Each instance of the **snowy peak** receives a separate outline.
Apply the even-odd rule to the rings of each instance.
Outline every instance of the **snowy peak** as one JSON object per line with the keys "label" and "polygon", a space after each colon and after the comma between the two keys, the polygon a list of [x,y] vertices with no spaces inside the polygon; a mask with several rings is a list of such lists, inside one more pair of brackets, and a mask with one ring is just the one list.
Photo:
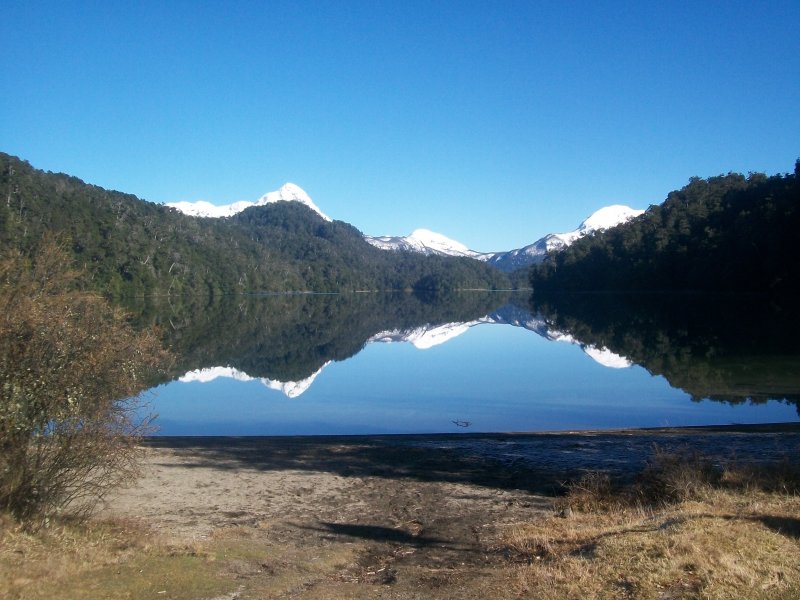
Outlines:
{"label": "snowy peak", "polygon": [[508,272],[542,262],[548,253],[564,249],[583,236],[590,235],[595,232],[616,226],[644,213],[644,211],[636,209],[623,205],[612,205],[597,210],[584,220],[577,229],[569,232],[548,234],[531,244],[522,248],[503,253],[484,255],[479,258],[504,271]]}
{"label": "snowy peak", "polygon": [[613,205],[599,209],[593,213],[582,222],[576,230],[569,232],[549,235],[544,237],[549,238],[548,250],[553,249],[558,249],[569,245],[581,237],[591,234],[595,232],[613,227],[631,219],[645,212],[622,205]]}
{"label": "snowy peak", "polygon": [[478,322],[456,322],[433,326],[424,326],[408,329],[384,331],[377,333],[367,340],[368,343],[388,343],[407,342],[421,350],[429,349],[442,344],[464,333]]}
{"label": "snowy peak", "polygon": [[313,204],[312,200],[304,190],[295,184],[288,182],[276,191],[269,192],[261,197],[255,204],[262,205],[279,201],[298,201],[307,205]]}
{"label": "snowy peak", "polygon": [[189,202],[185,201],[167,204],[167,206],[174,208],[187,215],[208,218],[219,218],[232,216],[253,206],[262,206],[273,203],[284,201],[288,202],[292,201],[302,203],[328,222],[332,220],[321,211],[302,188],[292,183],[287,183],[275,191],[266,193],[255,202],[241,201],[226,205],[216,205],[205,201]]}
{"label": "snowy peak", "polygon": [[407,236],[364,236],[367,242],[380,249],[473,258],[487,263],[501,270],[509,272],[538,263],[543,261],[548,252],[560,250],[568,246],[581,237],[615,226],[639,215],[645,212],[623,205],[612,205],[597,210],[584,220],[577,229],[569,232],[548,234],[535,242],[525,247],[505,252],[482,253],[469,249],[463,244],[438,233],[425,229],[418,229]]}
{"label": "snowy peak", "polygon": [[579,232],[587,233],[610,228],[643,214],[645,210],[634,209],[624,205],[612,205],[599,209],[582,222],[578,229]]}
{"label": "snowy peak", "polygon": [[300,202],[315,212],[328,222],[332,220],[321,211],[304,190],[295,184],[291,183],[285,183],[279,190],[267,193],[254,203],[255,206],[261,206],[275,202],[288,201]]}
{"label": "snowy peak", "polygon": [[418,252],[425,254],[436,254],[454,256],[476,257],[478,253],[471,250],[464,245],[441,234],[425,229],[417,229],[407,236],[365,236],[366,241],[378,248],[385,250]]}
{"label": "snowy peak", "polygon": [[328,361],[314,373],[303,380],[286,382],[264,378],[258,378],[252,377],[246,373],[235,368],[218,366],[198,369],[188,372],[177,380],[183,383],[197,382],[202,383],[207,383],[219,378],[228,378],[243,382],[258,381],[267,388],[279,391],[289,398],[295,398],[306,392],[316,378],[331,361]]}

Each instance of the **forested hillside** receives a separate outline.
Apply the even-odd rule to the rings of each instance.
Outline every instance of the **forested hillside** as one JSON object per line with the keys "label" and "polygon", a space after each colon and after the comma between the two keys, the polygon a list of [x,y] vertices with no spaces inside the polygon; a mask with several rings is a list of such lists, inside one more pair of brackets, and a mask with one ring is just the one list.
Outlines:
{"label": "forested hillside", "polygon": [[28,252],[35,250],[46,233],[62,236],[70,246],[87,285],[116,298],[156,295],[209,295],[253,291],[320,291],[481,288],[508,287],[507,277],[474,260],[383,252],[369,245],[355,228],[340,221],[326,222],[307,207],[289,201],[251,208],[229,219],[205,219],[187,216],[171,208],[141,200],[134,196],[89,185],[74,177],[40,171],[16,157],[0,153],[0,247]]}
{"label": "forested hillside", "polygon": [[626,223],[581,239],[531,270],[531,281],[534,291],[679,290],[788,293],[800,280],[800,181],[800,160],[793,175],[731,174],[706,179],[692,178],[687,186],[671,193],[661,205],[651,207],[642,215]]}

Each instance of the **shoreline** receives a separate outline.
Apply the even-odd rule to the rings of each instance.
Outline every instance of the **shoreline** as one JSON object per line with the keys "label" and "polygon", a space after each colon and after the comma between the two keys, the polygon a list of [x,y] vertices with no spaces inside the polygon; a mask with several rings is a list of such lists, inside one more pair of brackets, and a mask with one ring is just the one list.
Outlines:
{"label": "shoreline", "polygon": [[757,424],[701,425],[678,426],[556,430],[529,432],[524,431],[496,432],[463,432],[353,434],[310,434],[266,435],[161,435],[144,436],[142,440],[146,445],[161,440],[317,440],[343,441],[404,439],[409,440],[418,439],[423,440],[442,439],[536,438],[543,437],[616,435],[650,435],[684,433],[708,434],[713,433],[781,433],[800,432],[800,421]]}
{"label": "shoreline", "polygon": [[[133,522],[169,548],[161,554],[198,562],[193,577],[217,585],[221,573],[228,595],[206,593],[188,597],[230,599],[239,597],[320,598],[520,597],[507,591],[518,582],[522,590],[560,560],[554,553],[545,564],[537,539],[553,540],[554,548],[580,535],[589,541],[577,543],[575,553],[588,544],[614,544],[631,536],[666,535],[681,524],[709,518],[701,504],[702,518],[680,509],[667,513],[635,513],[637,534],[631,527],[631,515],[619,514],[619,523],[606,531],[597,529],[597,521],[611,517],[591,514],[566,518],[556,510],[568,484],[590,471],[605,471],[617,479],[635,476],[653,453],[654,444],[668,451],[688,448],[723,464],[733,458],[737,465],[783,460],[797,461],[800,456],[800,422],[767,425],[518,434],[468,434],[272,437],[153,437],[143,440],[143,477],[109,498],[98,516],[124,523]],[[154,585],[154,592],[179,599],[180,585],[164,574]],[[796,513],[776,505],[766,517],[794,527]],[[581,571],[565,571],[567,578],[582,582],[587,566],[598,569],[602,561],[581,562]],[[723,511],[718,528],[730,528],[729,515]],[[139,581],[146,566],[132,570],[131,580]],[[780,555],[790,556],[794,546]]]}
{"label": "shoreline", "polygon": [[256,472],[274,477],[286,472],[298,474],[323,474],[346,478],[377,478],[398,484],[426,482],[460,484],[553,497],[563,493],[565,482],[576,480],[588,472],[604,472],[617,481],[631,480],[646,467],[657,450],[670,453],[692,452],[718,465],[732,462],[758,464],[791,460],[800,455],[800,423],[771,423],[773,424],[523,433],[405,434],[305,436],[169,436],[144,438],[141,444],[150,455],[168,457],[189,470],[201,468],[219,472]]}

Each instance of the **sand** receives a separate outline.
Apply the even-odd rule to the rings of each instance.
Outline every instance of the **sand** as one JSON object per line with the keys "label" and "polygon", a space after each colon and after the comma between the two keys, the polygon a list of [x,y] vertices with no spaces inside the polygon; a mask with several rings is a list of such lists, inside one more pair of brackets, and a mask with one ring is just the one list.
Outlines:
{"label": "sand", "polygon": [[645,463],[655,442],[664,448],[694,447],[710,457],[755,461],[800,455],[800,427],[794,424],[775,428],[737,428],[516,435],[404,436],[286,438],[153,438],[146,440],[143,478],[108,499],[99,516],[132,518],[173,539],[201,541],[234,529],[255,532],[281,551],[286,561],[310,561],[334,544],[347,544],[355,560],[336,577],[369,584],[404,582],[409,587],[391,586],[400,597],[414,597],[411,591],[458,583],[463,589],[480,590],[481,572],[508,558],[502,555],[502,534],[518,524],[554,513],[554,499],[563,489],[563,484],[589,470],[605,470],[617,478],[632,477]]}

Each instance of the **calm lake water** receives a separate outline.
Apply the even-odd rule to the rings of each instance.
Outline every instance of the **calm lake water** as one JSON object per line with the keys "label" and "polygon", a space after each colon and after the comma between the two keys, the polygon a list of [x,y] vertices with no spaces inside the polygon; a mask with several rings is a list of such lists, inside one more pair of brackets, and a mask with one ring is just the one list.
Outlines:
{"label": "calm lake water", "polygon": [[173,380],[154,387],[151,403],[160,435],[284,435],[505,432],[783,422],[797,421],[800,392],[800,357],[793,347],[796,323],[787,323],[783,312],[752,305],[720,308],[720,301],[665,300],[634,305],[608,297],[531,303],[529,294],[463,293],[447,297],[421,298],[410,295],[307,295],[236,298],[211,307],[184,309],[173,314],[152,316],[174,334],[171,342],[179,358]]}

